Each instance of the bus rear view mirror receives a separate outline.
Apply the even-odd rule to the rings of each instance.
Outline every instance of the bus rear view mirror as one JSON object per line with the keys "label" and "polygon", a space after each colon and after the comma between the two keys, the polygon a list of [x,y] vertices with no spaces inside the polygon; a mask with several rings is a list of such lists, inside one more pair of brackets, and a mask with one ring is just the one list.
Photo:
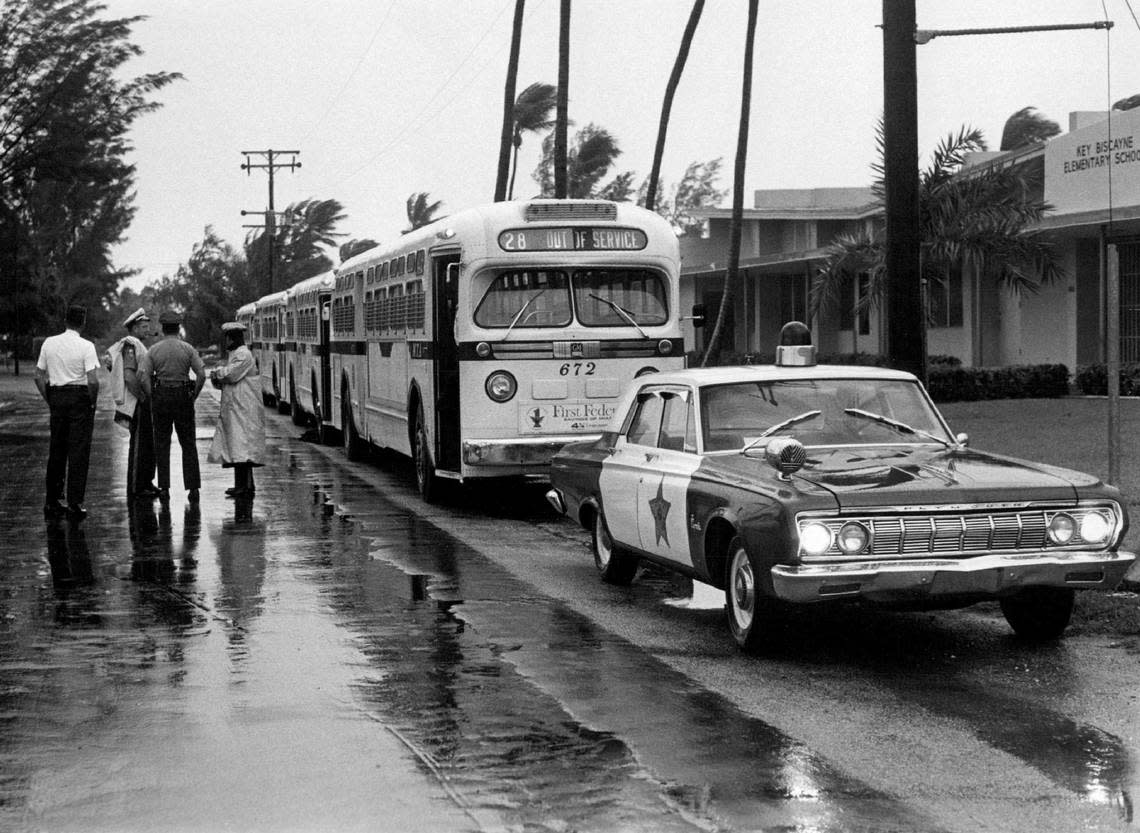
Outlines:
{"label": "bus rear view mirror", "polygon": [[691,321],[693,326],[697,328],[703,327],[706,322],[706,306],[703,304],[695,304],[692,309]]}

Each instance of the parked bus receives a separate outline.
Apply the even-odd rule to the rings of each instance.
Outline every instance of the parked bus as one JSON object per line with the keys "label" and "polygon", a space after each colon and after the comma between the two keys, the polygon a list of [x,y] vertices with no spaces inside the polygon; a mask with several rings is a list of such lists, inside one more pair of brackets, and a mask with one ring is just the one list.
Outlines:
{"label": "parked bus", "polygon": [[254,354],[260,369],[262,397],[266,405],[276,405],[282,413],[282,381],[285,369],[284,330],[284,322],[286,291],[282,291],[261,297],[256,303],[254,317]]}
{"label": "parked bus", "polygon": [[613,413],[620,393],[635,375],[684,366],[684,348],[678,304],[679,250],[675,232],[662,217],[630,204],[595,200],[536,200],[492,204],[464,211],[402,236],[395,245],[375,248],[352,258],[336,270],[331,302],[332,425],[340,429],[347,454],[356,458],[368,445],[397,451],[413,457],[418,488],[428,501],[434,498],[440,477],[455,480],[509,477],[545,479],[552,456],[567,442],[599,435]]}
{"label": "parked bus", "polygon": [[286,360],[285,385],[293,423],[300,426],[312,420],[323,436],[325,428],[331,424],[331,373],[329,351],[329,303],[336,274],[330,271],[299,282],[286,291],[285,314],[285,352]]}

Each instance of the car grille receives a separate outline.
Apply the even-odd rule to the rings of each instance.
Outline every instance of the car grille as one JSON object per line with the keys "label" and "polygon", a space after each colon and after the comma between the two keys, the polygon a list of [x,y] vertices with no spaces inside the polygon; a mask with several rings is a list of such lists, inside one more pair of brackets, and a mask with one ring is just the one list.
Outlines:
{"label": "car grille", "polygon": [[860,558],[897,556],[968,555],[1007,551],[1064,549],[1048,541],[1047,533],[1049,522],[1061,511],[1078,512],[1094,509],[1103,513],[1118,527],[1119,517],[1111,505],[1073,507],[1051,505],[1016,509],[997,509],[954,512],[918,512],[903,514],[894,513],[836,518],[801,515],[798,520],[801,525],[809,521],[822,522],[832,531],[833,542],[843,525],[853,521],[861,523],[871,532],[870,546],[862,552],[852,556],[842,552],[835,543],[822,556],[805,556],[805,560],[855,557]]}

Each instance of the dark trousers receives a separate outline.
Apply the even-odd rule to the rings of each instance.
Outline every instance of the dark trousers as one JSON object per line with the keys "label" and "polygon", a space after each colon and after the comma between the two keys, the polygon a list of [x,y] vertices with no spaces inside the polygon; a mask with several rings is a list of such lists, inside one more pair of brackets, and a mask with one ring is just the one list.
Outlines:
{"label": "dark trousers", "polygon": [[94,419],[94,407],[87,386],[52,386],[48,390],[50,418],[50,440],[46,479],[46,504],[51,505],[62,499],[66,480],[66,499],[69,504],[82,504],[85,496]]}
{"label": "dark trousers", "polygon": [[172,428],[177,435],[181,451],[183,482],[184,488],[188,490],[200,488],[200,471],[196,448],[194,408],[194,383],[183,385],[154,387],[151,402],[155,456],[157,469],[158,489],[170,489],[170,468],[171,432]]}
{"label": "dark trousers", "polygon": [[152,486],[156,468],[154,449],[154,439],[150,403],[139,401],[129,426],[130,435],[127,476],[127,495],[132,495]]}

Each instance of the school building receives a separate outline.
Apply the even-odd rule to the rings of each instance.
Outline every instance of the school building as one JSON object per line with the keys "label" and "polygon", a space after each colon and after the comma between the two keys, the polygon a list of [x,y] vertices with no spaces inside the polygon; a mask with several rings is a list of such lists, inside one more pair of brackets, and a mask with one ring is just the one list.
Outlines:
{"label": "school building", "polygon": [[[1121,361],[1140,361],[1140,108],[1126,111],[1072,113],[1068,132],[1035,147],[1002,153],[975,154],[961,175],[976,173],[983,166],[1021,166],[1035,176],[1045,201],[1053,206],[1037,229],[1052,243],[1064,277],[1033,292],[1017,294],[966,270],[928,289],[927,355],[953,355],[970,367],[1062,362],[1073,372],[1080,365],[1104,361],[1108,244],[1116,244],[1119,256]],[[826,256],[826,247],[840,235],[883,223],[883,212],[868,187],[756,190],[753,207],[745,209],[739,279],[733,289],[733,319],[722,346],[738,354],[771,355],[781,326],[790,319],[808,320],[808,295],[812,280]],[[682,310],[703,302],[714,319],[726,272],[731,209],[711,209],[701,213],[707,220],[707,234],[682,236]],[[810,322],[820,352],[886,353],[883,309],[853,314],[858,295],[867,291],[865,278],[844,286],[845,302]],[[702,348],[712,327],[687,334],[687,342]]]}

